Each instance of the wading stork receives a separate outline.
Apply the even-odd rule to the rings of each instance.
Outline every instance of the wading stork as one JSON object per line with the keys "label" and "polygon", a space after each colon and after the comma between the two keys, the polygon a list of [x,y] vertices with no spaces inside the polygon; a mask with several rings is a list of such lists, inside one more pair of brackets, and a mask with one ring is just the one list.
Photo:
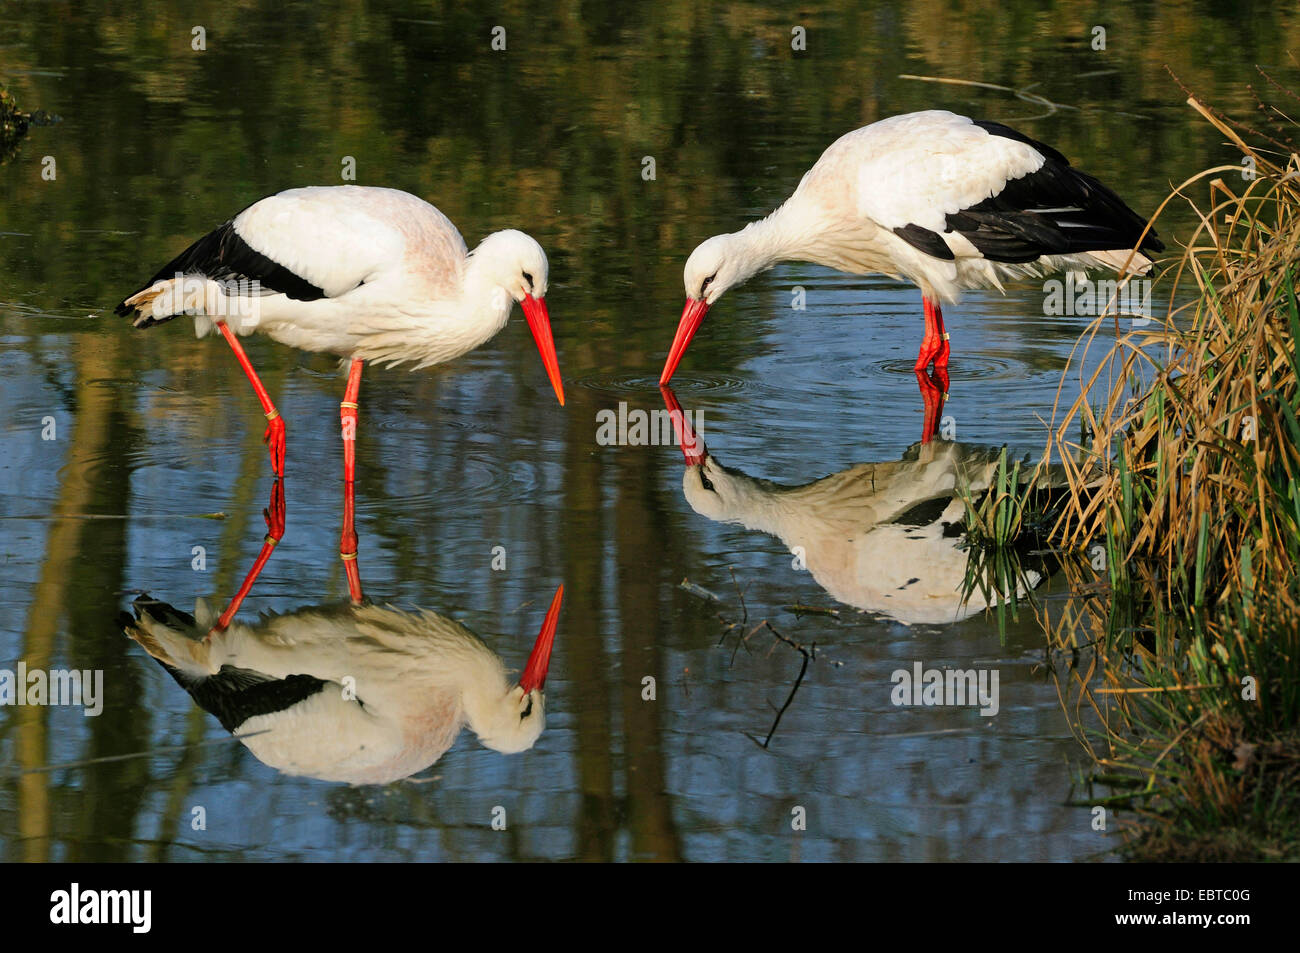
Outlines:
{"label": "wading stork", "polygon": [[397,189],[351,186],[293,188],[256,202],[188,247],[115,308],[120,316],[132,315],[135,328],[149,328],[182,314],[193,315],[197,336],[220,332],[248,378],[269,422],[265,433],[276,477],[284,474],[285,425],[238,338],[256,332],[298,349],[336,354],[351,363],[340,412],[344,445],[345,525],[340,551],[345,560],[356,558],[356,536],[352,528],[359,387],[365,361],[391,366],[409,362],[420,368],[449,361],[479,347],[504,327],[515,302],[520,303],[558,400],[565,401],[546,303],[548,260],[540,244],[522,232],[510,229],[490,234],[471,252],[454,224],[433,205]]}
{"label": "wading stork", "polygon": [[970,119],[947,111],[931,110],[890,117],[846,134],[829,146],[781,208],[739,231],[713,236],[696,247],[683,268],[686,303],[659,382],[666,386],[708,311],[727,290],[782,261],[806,261],[853,274],[878,273],[911,281],[920,287],[926,328],[914,369],[927,407],[923,441],[931,438],[948,386],[949,344],[941,307],[956,302],[962,289],[1002,286],[1002,282],[1064,269],[1112,269],[1128,274],[1146,272],[1152,261],[1134,247],[1159,252],[1163,246],[1147,222],[1097,179],[1072,167],[1063,154],[1000,123]]}

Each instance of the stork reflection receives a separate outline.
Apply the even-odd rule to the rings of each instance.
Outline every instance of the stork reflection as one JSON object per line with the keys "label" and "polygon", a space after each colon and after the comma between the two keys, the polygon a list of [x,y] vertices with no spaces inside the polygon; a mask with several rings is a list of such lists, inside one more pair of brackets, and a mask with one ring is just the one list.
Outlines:
{"label": "stork reflection", "polygon": [[[268,542],[230,607],[218,616],[200,599],[193,616],[147,596],[136,599],[123,629],[261,762],[286,773],[351,784],[384,784],[407,777],[432,765],[450,748],[464,726],[468,726],[485,746],[506,754],[532,748],[545,726],[545,685],[564,587],[557,589],[519,681],[512,684],[500,657],[466,626],[428,609],[410,611],[351,600],[269,615],[252,624],[236,621],[234,612],[257,578],[273,543]],[[283,529],[283,496],[278,480],[266,518],[271,531]]]}
{"label": "stork reflection", "polygon": [[[776,537],[799,556],[817,583],[839,602],[911,624],[958,622],[989,607],[978,588],[963,603],[962,592],[967,568],[964,511],[960,488],[976,494],[988,488],[996,467],[1000,450],[941,440],[914,443],[898,461],[859,464],[808,483],[793,485],[752,477],[739,469],[724,465],[693,431],[673,391],[664,386],[663,398],[676,428],[686,465],[683,480],[683,496],[695,512],[717,522],[738,524]],[[1043,576],[1034,570],[1025,570],[1025,582],[1035,587]]]}

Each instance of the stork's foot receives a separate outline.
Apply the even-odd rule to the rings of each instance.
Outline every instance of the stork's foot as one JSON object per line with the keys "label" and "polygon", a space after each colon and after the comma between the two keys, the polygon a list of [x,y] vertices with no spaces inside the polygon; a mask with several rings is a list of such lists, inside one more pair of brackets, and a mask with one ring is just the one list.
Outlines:
{"label": "stork's foot", "polygon": [[286,429],[284,421],[277,411],[272,410],[268,415],[268,424],[263,438],[269,449],[273,471],[276,477],[283,477],[286,447]]}
{"label": "stork's foot", "polygon": [[947,332],[927,334],[918,352],[918,357],[913,369],[919,373],[927,372],[932,364],[936,372],[947,370],[950,351],[950,346]]}
{"label": "stork's foot", "polygon": [[340,537],[340,557],[343,563],[348,584],[350,601],[355,605],[361,605],[364,599],[358,564],[359,539],[355,527],[355,484],[351,479],[344,482],[344,506],[343,521]]}
{"label": "stork's foot", "polygon": [[[948,360],[950,352],[949,337],[946,331],[942,332],[938,348],[933,358],[933,364],[935,372],[942,372],[946,374],[948,366]],[[946,391],[946,382],[944,388]]]}
{"label": "stork's foot", "polygon": [[350,599],[355,604],[361,604],[363,597],[358,562],[359,539],[355,527],[355,483],[349,478],[344,484],[344,513],[340,539],[340,557],[343,562],[348,582]]}
{"label": "stork's foot", "polygon": [[358,563],[358,537],[351,525],[345,525],[340,542],[340,557],[343,563],[348,584],[350,601],[355,605],[362,605],[364,597],[361,582]]}
{"label": "stork's foot", "polygon": [[345,571],[348,583],[350,601],[354,605],[363,605],[364,598],[357,561],[357,556],[355,552],[343,556]]}

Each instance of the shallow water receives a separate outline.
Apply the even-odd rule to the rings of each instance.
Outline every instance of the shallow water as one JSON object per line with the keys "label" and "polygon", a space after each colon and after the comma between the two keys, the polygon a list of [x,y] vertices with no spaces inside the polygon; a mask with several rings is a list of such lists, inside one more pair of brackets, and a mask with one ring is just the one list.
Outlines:
{"label": "shallow water", "polygon": [[[1160,3],[1108,11],[1106,51],[1090,49],[1091,24],[1070,4],[829,4],[806,18],[808,51],[789,50],[790,20],[778,7],[658,4],[627,12],[569,3],[487,19],[453,6],[265,3],[183,14],[151,2],[114,10],[18,3],[0,23],[0,77],[25,107],[58,113],[63,122],[35,129],[0,173],[0,400],[5,408],[1,466],[0,667],[102,669],[104,713],[36,706],[0,709],[0,856],[8,860],[447,859],[1078,860],[1109,848],[1085,809],[1065,805],[1081,757],[1042,661],[1043,634],[1028,614],[1001,636],[988,618],[915,626],[834,601],[774,535],[701,517],[682,495],[682,454],[672,446],[598,446],[597,413],[663,407],[655,383],[682,304],[681,265],[694,243],[773,208],[836,135],[887,114],[937,106],[1006,122],[1052,144],[1149,213],[1172,183],[1234,156],[1187,107],[1163,65],[1221,108],[1241,108],[1255,62],[1284,71],[1282,50],[1297,46],[1295,3],[1268,4],[1247,15],[1221,5]],[[143,334],[113,317],[110,308],[185,244],[256,198],[293,185],[338,183],[345,156],[356,159],[357,183],[406,188],[438,204],[474,243],[497,227],[525,228],[551,255],[550,307],[569,403],[557,407],[522,320],[455,365],[420,372],[368,369],[362,386],[357,493],[361,578],[374,601],[427,608],[463,621],[518,670],[556,584],[567,587],[541,738],[531,752],[507,757],[481,747],[469,732],[417,782],[358,788],[284,775],[254,759],[123,633],[117,615],[140,590],[189,610],[198,596],[223,605],[260,548],[271,481],[256,403],[226,348],[176,322]],[[788,264],[728,293],[696,338],[673,383],[719,461],[755,477],[798,485],[864,462],[897,461],[920,435],[921,405],[911,367],[923,329],[914,288]],[[1045,317],[1041,281],[971,295],[946,314],[953,341],[950,428],[960,442],[1041,453],[1064,363],[1087,318]],[[337,548],[341,501],[336,407],[344,385],[335,362],[256,339],[247,346],[288,424],[287,530],[239,617],[346,598]],[[999,670],[1001,711],[893,706],[890,675],[914,664]],[[735,644],[763,619],[818,654],[765,750],[759,746],[800,671],[802,655],[762,630]],[[906,80],[900,74],[942,75],[1023,88],[1067,106],[1052,113],[1007,93]],[[1190,230],[1177,211],[1159,230],[1169,246]],[[498,19],[509,31],[505,53],[488,48]],[[795,603],[838,610],[838,616],[793,613]],[[684,578],[718,596],[717,604],[679,586]],[[207,50],[190,49],[195,24],[205,26]],[[795,286],[806,289],[806,311],[791,309]]]}

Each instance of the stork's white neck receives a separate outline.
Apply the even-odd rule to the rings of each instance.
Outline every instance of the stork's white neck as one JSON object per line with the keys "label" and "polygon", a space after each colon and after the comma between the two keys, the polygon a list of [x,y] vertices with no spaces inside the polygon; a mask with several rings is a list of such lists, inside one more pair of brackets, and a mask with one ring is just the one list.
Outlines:
{"label": "stork's white neck", "polygon": [[732,254],[740,269],[740,277],[728,283],[730,287],[781,262],[792,261],[808,262],[852,274],[882,273],[893,274],[897,269],[892,259],[880,252],[876,225],[853,216],[828,216],[824,209],[806,199],[797,191],[786,203],[766,217],[727,237]]}
{"label": "stork's white neck", "polygon": [[[951,480],[936,484],[934,479],[922,480],[913,466],[868,463],[858,465],[806,484],[790,486],[756,478],[734,469],[711,469],[710,476],[719,493],[714,494],[700,488],[698,475],[689,474],[683,479],[688,499],[697,511],[718,520],[737,523],[778,537],[789,546],[804,545],[815,539],[858,536],[915,502],[952,488]],[[938,470],[931,466],[927,472],[933,478]]]}
{"label": "stork's white neck", "polygon": [[751,223],[741,230],[727,234],[730,254],[734,255],[740,269],[738,277],[731,282],[733,286],[784,261],[803,259],[804,231],[799,225],[797,215],[791,212],[787,203],[764,218]]}
{"label": "stork's white neck", "polygon": [[461,301],[461,308],[468,325],[483,336],[471,346],[476,347],[485,342],[502,329],[507,322],[514,303],[513,298],[499,280],[500,264],[487,254],[472,254],[467,261],[464,274]]}
{"label": "stork's white neck", "polygon": [[460,663],[461,692],[462,708],[466,723],[477,734],[482,734],[485,728],[497,717],[504,698],[510,688],[501,660],[483,645],[474,646],[475,651],[466,652]]}
{"label": "stork's white neck", "polygon": [[702,488],[698,474],[689,470],[683,480],[688,500],[698,512],[718,521],[740,524],[747,528],[777,536],[790,545],[795,545],[801,526],[801,507],[791,488],[753,477],[737,470],[713,471],[712,478],[715,487],[724,484],[725,495],[712,493]]}

